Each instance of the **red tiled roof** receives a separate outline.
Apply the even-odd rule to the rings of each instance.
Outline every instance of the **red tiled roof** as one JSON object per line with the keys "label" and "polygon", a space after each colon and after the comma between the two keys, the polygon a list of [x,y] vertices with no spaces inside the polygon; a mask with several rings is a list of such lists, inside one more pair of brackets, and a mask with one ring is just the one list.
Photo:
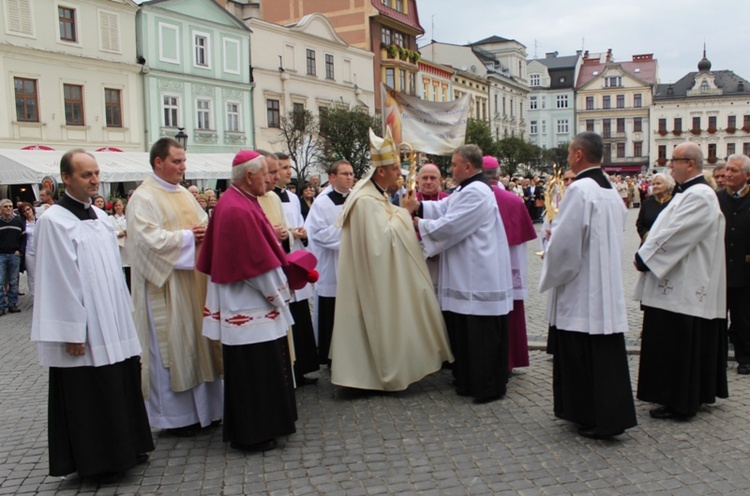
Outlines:
{"label": "red tiled roof", "polygon": [[408,0],[408,14],[400,12],[383,4],[381,0],[371,0],[372,6],[383,16],[399,22],[415,29],[419,31],[419,34],[425,34],[424,28],[420,25],[416,2],[416,0]]}
{"label": "red tiled roof", "polygon": [[[580,88],[596,77],[602,74],[606,68],[619,65],[622,70],[639,79],[651,84],[657,84],[657,60],[652,58],[640,58],[643,56],[634,56],[636,61],[599,63],[593,62],[591,60],[585,61],[581,67],[577,83],[577,88]],[[635,69],[639,69],[638,73]],[[597,72],[596,76],[593,72]]]}

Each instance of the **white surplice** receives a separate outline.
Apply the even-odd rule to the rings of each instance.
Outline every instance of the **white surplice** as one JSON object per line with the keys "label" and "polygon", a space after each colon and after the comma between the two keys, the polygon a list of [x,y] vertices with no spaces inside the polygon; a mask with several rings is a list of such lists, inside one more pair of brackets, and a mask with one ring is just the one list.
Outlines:
{"label": "white surplice", "polygon": [[203,336],[213,340],[218,340],[225,345],[242,345],[273,341],[285,336],[288,328],[294,324],[287,302],[290,298],[290,292],[286,278],[281,268],[277,268],[256,277],[230,284],[216,284],[209,280],[203,329]]}
{"label": "white surplice", "polygon": [[[38,343],[40,365],[55,367],[70,367],[110,365],[141,354],[141,348],[132,316],[133,307],[122,273],[119,250],[115,233],[106,213],[93,206],[98,220],[82,221],[64,207],[53,205],[36,223],[35,238],[37,257],[37,286],[35,290],[31,340]],[[84,356],[74,357],[65,352],[65,343],[87,343]]]}
{"label": "white surplice", "polygon": [[551,291],[548,301],[546,317],[550,325],[555,326],[559,329],[597,335],[606,335],[626,332],[628,328],[621,268],[623,241],[627,211],[615,189],[602,188],[593,178],[582,178],[577,180],[567,189],[552,227],[552,233],[545,252],[539,287],[540,292]]}
{"label": "white surplice", "polygon": [[[287,190],[286,192],[289,198],[290,202],[281,202],[286,220],[291,229],[299,228],[304,226],[305,222],[303,216],[302,218],[300,201],[297,195]],[[302,289],[293,291],[293,297],[292,302],[305,300],[313,296],[313,290],[312,285],[308,283]],[[291,242],[292,240],[290,252],[306,249],[301,239],[292,238],[290,234]]]}
{"label": "white surplice", "polygon": [[634,300],[640,300],[646,306],[706,319],[726,318],[726,274],[724,241],[725,221],[715,193],[707,184],[695,184],[682,193],[675,194],[668,206],[660,213],[638,253],[650,271],[641,273],[634,292]]}
{"label": "white surplice", "polygon": [[317,295],[325,297],[336,297],[338,262],[341,237],[341,228],[334,225],[343,205],[335,205],[327,194],[321,194],[316,198],[311,207],[304,225],[308,235],[308,248],[318,259],[317,269],[319,273],[319,279],[315,285],[315,291]]}
{"label": "white surplice", "polygon": [[439,201],[422,202],[423,218],[419,220],[419,230],[427,257],[439,254],[440,269],[438,287],[438,297],[442,310],[467,315],[499,316],[508,314],[513,308],[513,285],[509,247],[505,231],[494,194],[488,185],[478,180],[458,188],[448,197]]}

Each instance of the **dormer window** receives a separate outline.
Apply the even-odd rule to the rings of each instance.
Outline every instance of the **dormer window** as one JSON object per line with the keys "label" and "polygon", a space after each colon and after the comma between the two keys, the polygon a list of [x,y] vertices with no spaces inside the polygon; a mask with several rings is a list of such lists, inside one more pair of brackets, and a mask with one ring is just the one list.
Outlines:
{"label": "dormer window", "polygon": [[701,89],[701,92],[705,93],[709,91],[709,86],[708,81],[704,80],[705,81],[702,81],[700,89]]}

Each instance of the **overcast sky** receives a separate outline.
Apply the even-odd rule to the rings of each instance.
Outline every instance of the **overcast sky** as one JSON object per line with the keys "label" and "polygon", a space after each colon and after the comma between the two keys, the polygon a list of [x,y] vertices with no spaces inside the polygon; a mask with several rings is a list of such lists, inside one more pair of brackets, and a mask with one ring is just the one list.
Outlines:
{"label": "overcast sky", "polygon": [[418,0],[420,21],[426,34],[418,41],[419,45],[428,44],[430,39],[447,43],[464,44],[495,35],[516,40],[525,45],[528,57],[543,57],[546,52],[558,51],[560,55],[572,55],[581,48],[594,52],[604,52],[611,47],[616,61],[629,61],[634,54],[653,53],[659,64],[660,83],[676,81],[689,72],[697,70],[697,63],[701,60],[704,40],[707,47],[707,58],[711,61],[713,70],[730,70],[750,81],[750,0],[578,0],[574,2],[547,0]]}

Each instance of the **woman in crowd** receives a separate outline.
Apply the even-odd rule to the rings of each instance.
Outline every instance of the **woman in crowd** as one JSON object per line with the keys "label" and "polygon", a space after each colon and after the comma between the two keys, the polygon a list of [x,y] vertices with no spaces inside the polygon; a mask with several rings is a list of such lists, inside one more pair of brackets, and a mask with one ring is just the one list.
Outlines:
{"label": "woman in crowd", "polygon": [[660,212],[666,208],[672,198],[672,192],[675,185],[675,182],[671,175],[664,173],[657,173],[651,181],[652,195],[643,201],[639,213],[636,223],[637,231],[641,239],[641,245],[645,240],[647,235]]}
{"label": "woman in crowd", "polygon": [[35,259],[34,236],[34,230],[36,219],[34,207],[29,202],[23,202],[19,209],[21,219],[25,220],[26,224],[25,230],[26,242],[25,254],[24,259],[28,286],[30,295],[34,296],[34,281]]}
{"label": "woman in crowd", "polygon": [[195,197],[199,204],[203,210],[206,210],[208,206],[208,199],[205,194],[199,194]]}
{"label": "woman in crowd", "polygon": [[127,226],[125,213],[126,209],[126,205],[124,200],[118,197],[112,204],[113,213],[110,218],[117,235],[123,269],[128,287],[130,290],[130,269],[129,260],[127,260],[126,253],[124,249],[127,233],[126,226]]}
{"label": "woman in crowd", "polygon": [[300,206],[301,206],[301,214],[305,220],[310,209],[315,198],[315,190],[314,186],[309,183],[306,183],[302,190]]}
{"label": "woman in crowd", "polygon": [[106,207],[104,198],[100,195],[96,195],[92,197],[92,201],[94,205],[103,210],[106,210],[105,206]]}

